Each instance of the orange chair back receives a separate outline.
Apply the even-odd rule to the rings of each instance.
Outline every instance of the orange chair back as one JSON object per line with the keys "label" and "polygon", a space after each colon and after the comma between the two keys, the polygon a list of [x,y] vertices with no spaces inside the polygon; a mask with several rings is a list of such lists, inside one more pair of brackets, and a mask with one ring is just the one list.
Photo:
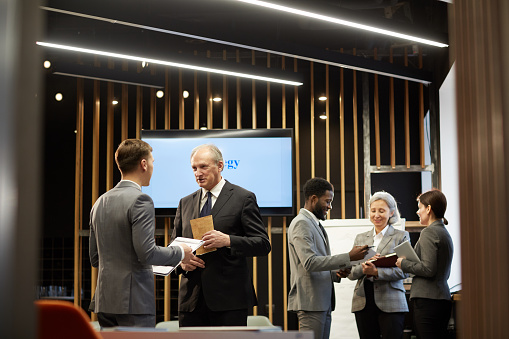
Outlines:
{"label": "orange chair back", "polygon": [[90,318],[82,309],[67,301],[49,300],[36,300],[35,305],[37,310],[38,322],[38,339],[102,339],[101,334],[94,329],[90,322]]}

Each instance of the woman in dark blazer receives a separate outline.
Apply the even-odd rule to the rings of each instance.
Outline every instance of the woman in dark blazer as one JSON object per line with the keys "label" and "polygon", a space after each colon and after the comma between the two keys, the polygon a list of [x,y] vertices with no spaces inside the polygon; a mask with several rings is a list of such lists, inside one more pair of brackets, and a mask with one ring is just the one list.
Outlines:
{"label": "woman in dark blazer", "polygon": [[418,212],[421,225],[426,226],[421,232],[420,237],[415,247],[415,251],[422,262],[413,262],[403,258],[398,258],[396,265],[404,272],[414,274],[410,298],[413,308],[414,328],[419,339],[436,338],[447,338],[447,327],[451,312],[451,294],[447,283],[450,273],[453,254],[453,247],[452,240],[445,226],[447,222],[444,216],[446,210],[447,202],[444,194],[438,190],[431,190],[420,195],[418,199]]}
{"label": "woman in dark blazer", "polygon": [[[352,311],[355,315],[359,335],[361,339],[380,339],[380,335],[384,339],[400,339],[403,335],[405,314],[408,310],[403,281],[408,275],[404,273],[398,267],[377,267],[371,263],[362,263],[352,267],[351,272],[347,277],[351,280],[358,280],[352,298]],[[359,246],[366,245],[373,246],[378,256],[394,253],[394,247],[410,239],[408,232],[395,229],[392,225],[400,220],[399,213],[395,199],[388,192],[376,192],[369,201],[370,211],[370,220],[375,227],[367,232],[357,234],[354,245]]]}

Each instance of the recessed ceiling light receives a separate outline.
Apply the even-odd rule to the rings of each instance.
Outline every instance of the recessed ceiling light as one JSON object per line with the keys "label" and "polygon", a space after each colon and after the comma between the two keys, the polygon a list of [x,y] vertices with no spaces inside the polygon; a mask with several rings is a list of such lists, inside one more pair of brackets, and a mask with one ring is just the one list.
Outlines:
{"label": "recessed ceiling light", "polygon": [[218,97],[214,97],[212,100],[215,102],[219,102],[222,101],[222,98]]}
{"label": "recessed ceiling light", "polygon": [[62,101],[63,99],[63,95],[60,93],[56,93],[55,98],[56,101]]}
{"label": "recessed ceiling light", "polygon": [[319,118],[323,120],[326,120],[327,119],[327,115],[324,113],[323,113],[319,115]]}
{"label": "recessed ceiling light", "polygon": [[45,62],[44,60],[43,67],[47,69],[51,67],[51,62],[48,60],[46,60]]}
{"label": "recessed ceiling light", "polygon": [[325,96],[321,96],[318,98],[320,101],[324,101],[327,100],[327,97]]}
{"label": "recessed ceiling light", "polygon": [[184,92],[183,90],[183,98],[188,98],[189,97],[189,93],[186,89]]}
{"label": "recessed ceiling light", "polygon": [[113,100],[112,103],[113,105],[117,105],[119,103],[118,100]]}
{"label": "recessed ceiling light", "polygon": [[164,92],[162,90],[158,90],[156,93],[157,98],[162,98],[164,96]]}

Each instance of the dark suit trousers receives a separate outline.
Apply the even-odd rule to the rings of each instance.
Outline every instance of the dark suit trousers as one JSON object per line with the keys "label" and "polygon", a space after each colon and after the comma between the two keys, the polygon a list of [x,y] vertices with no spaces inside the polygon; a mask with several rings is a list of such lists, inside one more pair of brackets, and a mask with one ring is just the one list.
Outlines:
{"label": "dark suit trousers", "polygon": [[364,309],[355,313],[355,316],[360,339],[380,339],[380,334],[383,339],[401,339],[403,335],[405,312],[383,312],[376,306],[374,298],[374,286],[372,282],[365,278],[364,283],[364,287],[366,299],[366,304]]}
{"label": "dark suit trousers", "polygon": [[246,309],[221,311],[213,311],[208,308],[204,299],[202,292],[200,292],[197,305],[194,311],[188,312],[179,311],[179,326],[182,327],[205,326],[247,326],[247,322],[248,310]]}
{"label": "dark suit trousers", "polygon": [[414,328],[418,339],[443,339],[448,338],[447,327],[451,314],[452,302],[448,300],[439,300],[423,298],[412,298]]}
{"label": "dark suit trousers", "polygon": [[121,326],[134,327],[155,327],[156,317],[155,315],[133,314],[114,314],[98,312],[97,314],[99,323],[102,328],[111,327]]}

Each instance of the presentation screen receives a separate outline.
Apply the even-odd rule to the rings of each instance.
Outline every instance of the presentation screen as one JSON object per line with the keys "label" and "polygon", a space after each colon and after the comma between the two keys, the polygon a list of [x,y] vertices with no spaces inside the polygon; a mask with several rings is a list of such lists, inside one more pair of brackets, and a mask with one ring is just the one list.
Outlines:
{"label": "presentation screen", "polygon": [[142,131],[141,138],[152,146],[155,161],[153,174],[149,187],[143,187],[143,191],[151,196],[154,202],[156,210],[156,216],[174,216],[180,199],[196,191],[199,187],[195,180],[190,163],[190,155],[193,148],[202,144],[214,144],[221,150],[225,165],[221,176],[231,183],[242,187],[255,193],[262,215],[268,216],[287,215],[294,215],[293,200],[293,129],[279,129],[245,130],[152,130]]}

